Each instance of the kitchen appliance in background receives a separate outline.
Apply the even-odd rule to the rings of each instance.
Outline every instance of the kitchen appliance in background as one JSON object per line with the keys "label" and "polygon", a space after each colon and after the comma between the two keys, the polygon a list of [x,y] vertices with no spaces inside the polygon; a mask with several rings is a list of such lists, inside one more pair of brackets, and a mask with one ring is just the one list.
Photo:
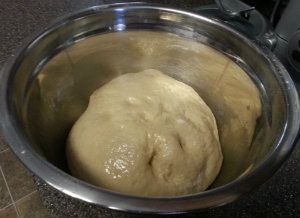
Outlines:
{"label": "kitchen appliance in background", "polygon": [[274,52],[281,61],[285,66],[289,72],[290,72],[297,83],[300,81],[300,18],[300,0],[290,0],[279,21],[275,27],[275,31],[277,38],[277,43]]}
{"label": "kitchen appliance in background", "polygon": [[300,63],[300,0],[269,0],[265,1],[255,0],[246,0],[242,1],[236,0],[215,0],[215,4],[202,7],[195,9],[196,12],[213,18],[226,24],[241,32],[264,46],[269,47],[285,66],[297,84],[300,89]]}

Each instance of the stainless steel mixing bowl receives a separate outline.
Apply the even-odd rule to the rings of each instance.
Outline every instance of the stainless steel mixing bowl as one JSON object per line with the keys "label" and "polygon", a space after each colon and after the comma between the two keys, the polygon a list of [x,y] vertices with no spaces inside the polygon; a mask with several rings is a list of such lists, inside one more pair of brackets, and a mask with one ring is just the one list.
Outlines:
{"label": "stainless steel mixing bowl", "polygon": [[[4,135],[12,149],[22,162],[40,179],[61,193],[92,205],[129,212],[162,214],[177,213],[216,207],[233,201],[243,194],[258,186],[272,176],[292,151],[299,130],[299,104],[298,97],[293,81],[274,55],[267,49],[256,44],[224,24],[199,15],[179,10],[144,4],[130,3],[93,7],[60,19],[40,33],[29,39],[4,67],[1,74],[0,100],[1,126]],[[177,35],[182,39],[202,43],[213,47],[234,61],[250,75],[260,91],[264,110],[262,120],[259,125],[248,158],[241,165],[243,169],[225,184],[214,186],[204,192],[186,196],[152,198],[131,196],[106,190],[86,183],[69,175],[64,152],[64,143],[71,126],[85,108],[88,101],[88,97],[94,89],[120,74],[159,66],[167,72],[169,68],[174,72],[173,76],[180,80],[184,80],[181,74],[188,75],[190,67],[198,64],[192,57],[196,54],[184,47],[177,48],[178,54],[184,51],[187,55],[180,57],[179,62],[166,61],[167,58],[150,56],[146,59],[141,60],[139,54],[134,51],[134,45],[122,47],[122,33],[133,31],[137,34],[140,30],[159,33],[167,37],[166,32]],[[117,32],[119,36],[104,44],[93,42],[87,50],[86,43],[92,37],[104,37]],[[89,51],[104,48],[108,44],[116,44],[113,50],[106,50],[105,54],[100,52],[90,55]],[[75,49],[72,57],[66,52],[68,48]],[[197,91],[197,81],[193,81],[193,86]],[[169,55],[176,56],[171,49]],[[79,75],[76,81],[72,75]],[[164,57],[168,57],[168,52],[164,52]],[[157,47],[153,54],[159,53]],[[150,41],[147,46],[151,46]]]}

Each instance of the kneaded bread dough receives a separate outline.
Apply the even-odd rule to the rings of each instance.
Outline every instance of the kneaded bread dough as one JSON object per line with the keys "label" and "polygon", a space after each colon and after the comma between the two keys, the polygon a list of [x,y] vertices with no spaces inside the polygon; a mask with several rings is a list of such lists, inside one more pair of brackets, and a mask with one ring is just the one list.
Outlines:
{"label": "kneaded bread dough", "polygon": [[215,118],[210,109],[198,94],[189,86],[155,70],[150,69],[137,73],[129,73],[116,78],[98,89],[91,95],[88,107],[74,125],[69,135],[66,151],[69,166],[73,175],[95,185],[120,192],[144,196],[169,196],[189,194],[204,191],[214,180],[218,174],[223,160]]}

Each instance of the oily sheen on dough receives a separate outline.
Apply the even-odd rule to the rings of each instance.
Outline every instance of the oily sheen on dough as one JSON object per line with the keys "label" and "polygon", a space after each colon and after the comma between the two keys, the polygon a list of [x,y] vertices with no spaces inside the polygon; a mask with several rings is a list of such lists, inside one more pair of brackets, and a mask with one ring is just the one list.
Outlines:
{"label": "oily sheen on dough", "polygon": [[91,96],[88,107],[74,125],[69,135],[66,151],[69,166],[73,175],[95,185],[120,192],[144,196],[170,196],[188,194],[203,191],[214,181],[219,172],[223,159],[219,141],[218,131],[213,113],[197,93],[189,86],[159,72],[151,69],[136,73],[129,73],[118,77],[96,90]]}

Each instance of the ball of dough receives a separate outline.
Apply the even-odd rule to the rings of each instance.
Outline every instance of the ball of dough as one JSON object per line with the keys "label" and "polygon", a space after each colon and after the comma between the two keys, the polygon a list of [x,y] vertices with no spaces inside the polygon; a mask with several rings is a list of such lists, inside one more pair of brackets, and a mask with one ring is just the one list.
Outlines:
{"label": "ball of dough", "polygon": [[141,196],[169,196],[189,194],[204,191],[215,179],[219,172],[223,160],[216,122],[213,114],[210,109],[196,92],[189,86],[157,71],[151,69],[136,73],[129,73],[116,78],[95,91],[91,96],[88,107],[74,125],[69,135],[66,152],[70,169],[73,175],[92,184],[116,191]]}

